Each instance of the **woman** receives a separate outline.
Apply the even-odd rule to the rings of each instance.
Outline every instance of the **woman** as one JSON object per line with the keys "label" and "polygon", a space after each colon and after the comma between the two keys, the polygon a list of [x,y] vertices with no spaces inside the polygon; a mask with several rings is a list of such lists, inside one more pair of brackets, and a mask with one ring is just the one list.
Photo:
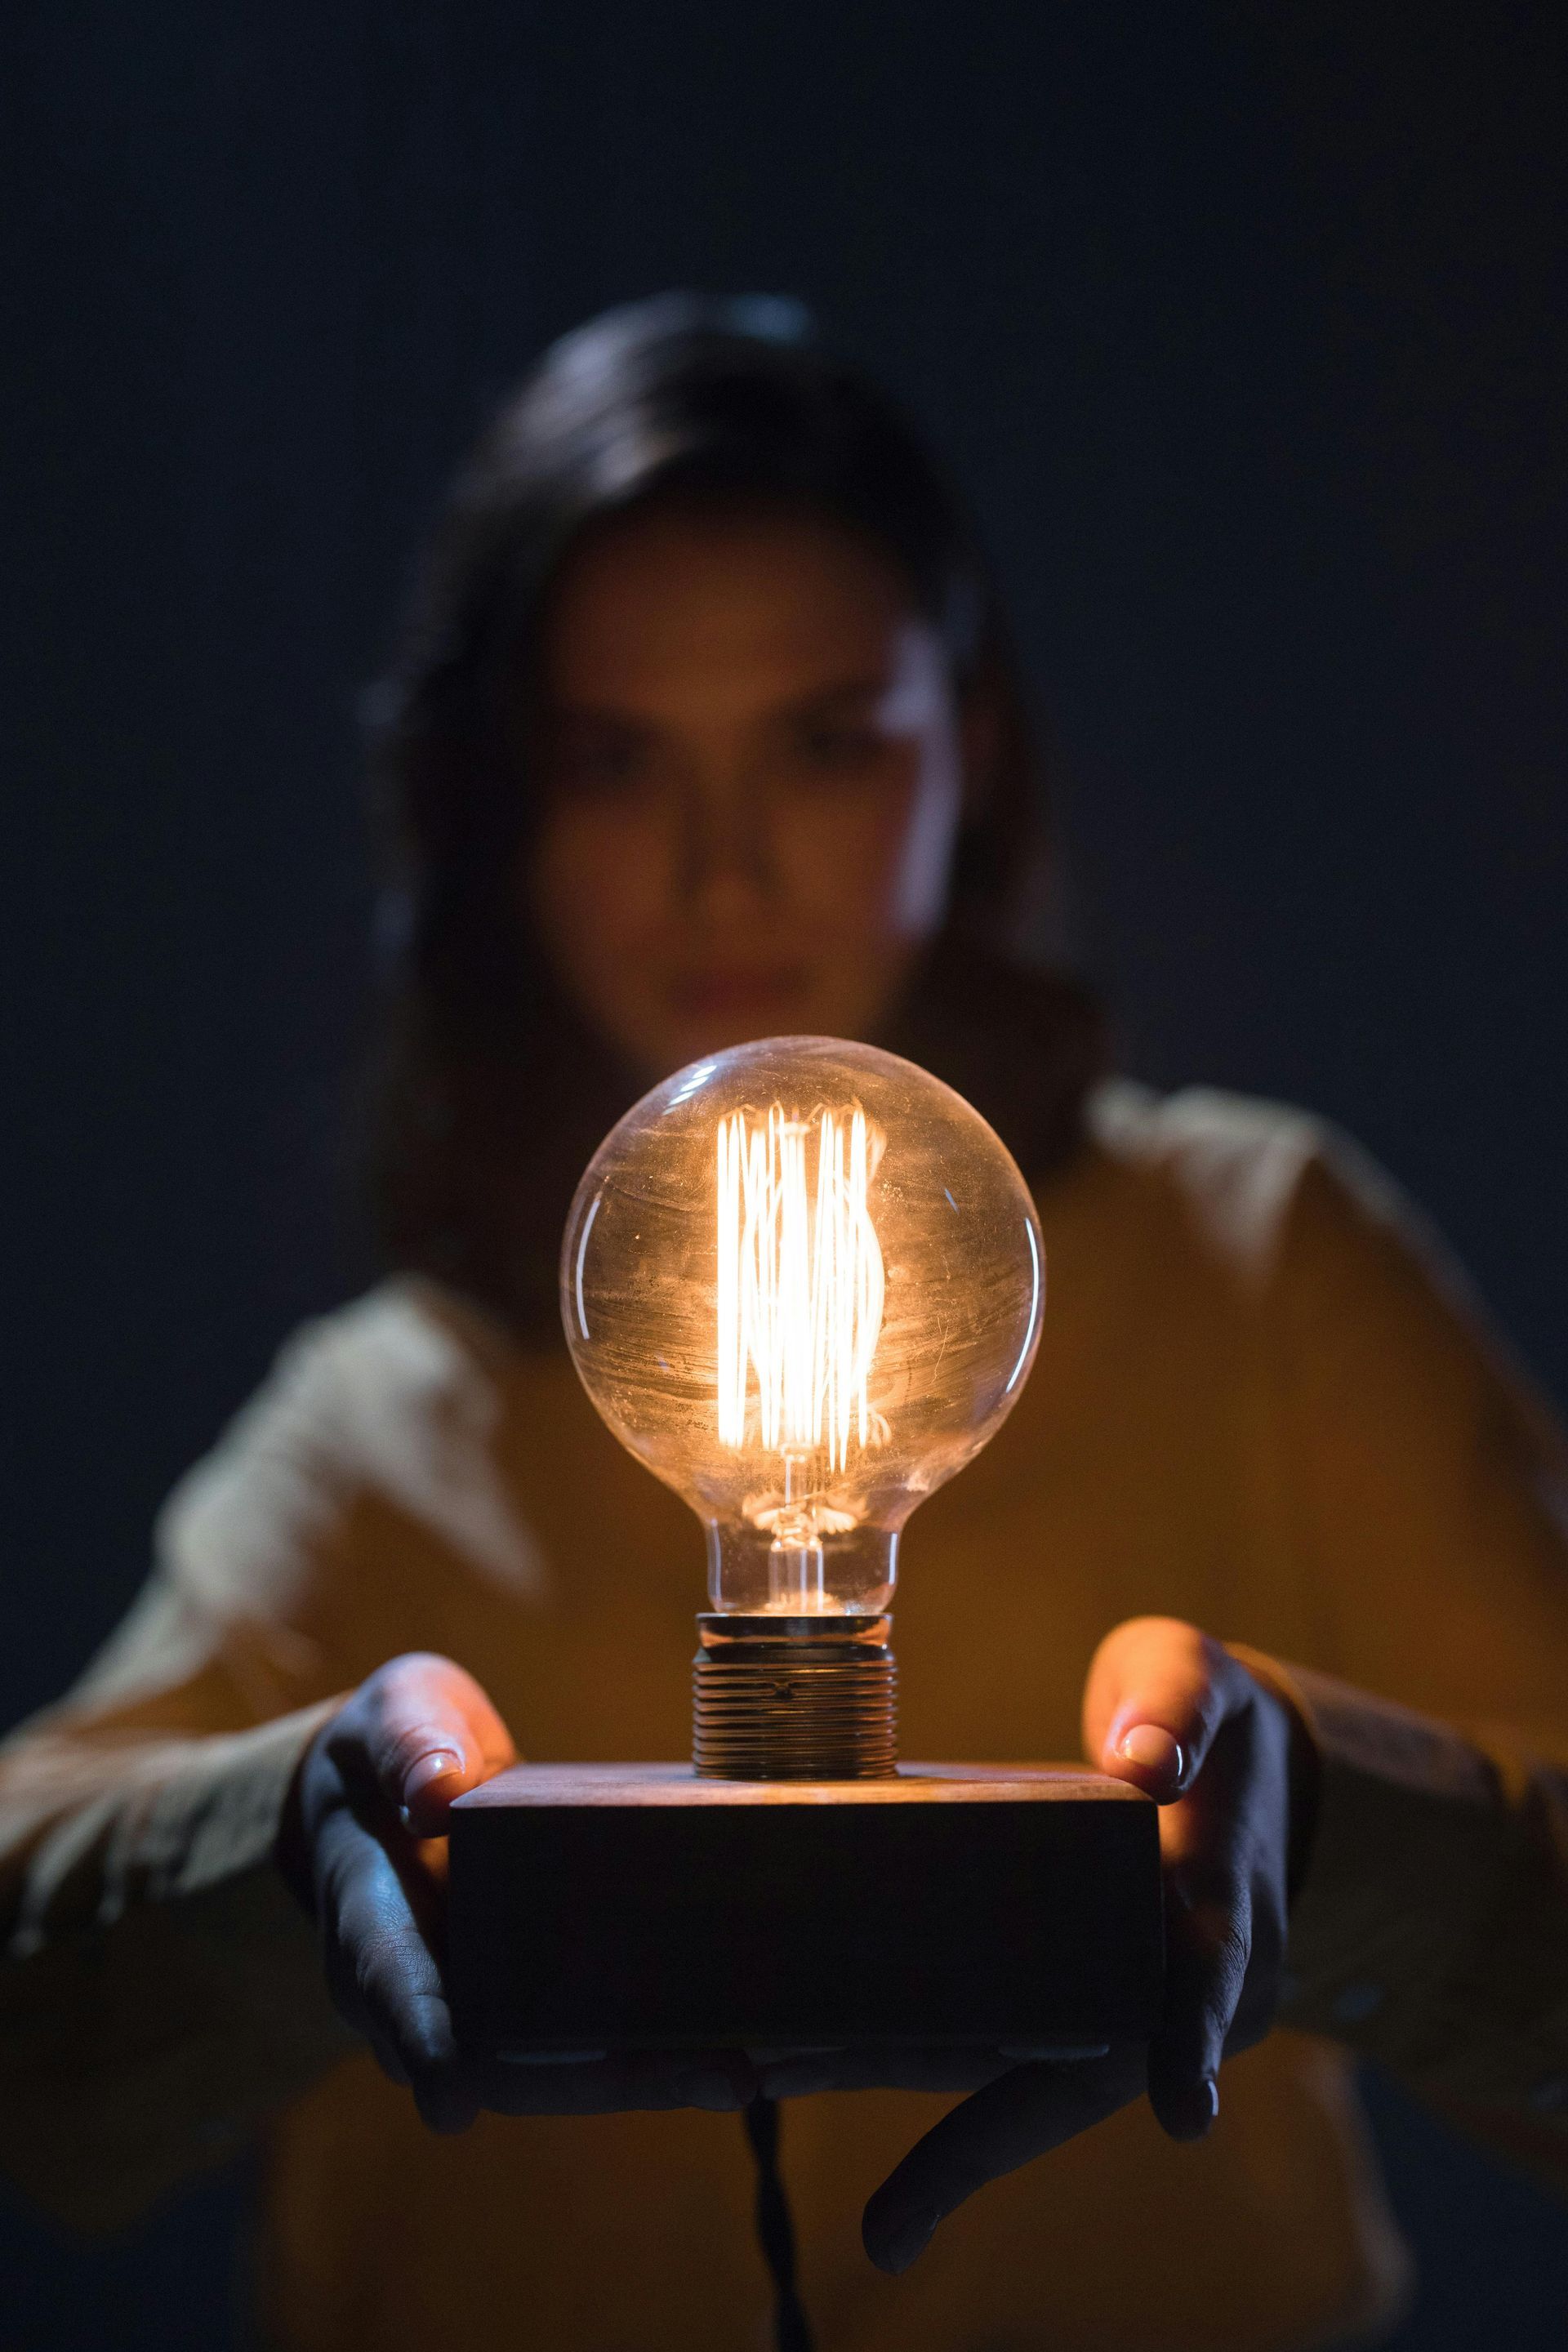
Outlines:
{"label": "woman", "polygon": [[[7,1968],[0,1979],[1,2132],[16,2178],[80,2219],[111,2219],[259,2126],[268,2145],[262,2280],[274,2333],[289,2347],[468,2346],[496,2324],[547,2346],[753,2345],[767,2305],[738,2108],[759,2090],[789,2099],[784,2146],[808,2308],[830,2347],[1264,2347],[1375,2337],[1399,2295],[1403,2260],[1354,2113],[1347,2052],[1373,2052],[1483,2133],[1560,2167],[1568,2139],[1568,1832],[1563,1772],[1568,1604],[1560,1440],[1377,1175],[1300,1114],[1197,1093],[1161,1100],[1103,1074],[1100,1021],[1081,991],[1005,955],[1036,877],[1029,736],[992,588],[949,497],[904,425],[781,308],[668,299],[601,320],[551,352],[458,481],[381,726],[390,983],[374,1177],[393,1278],[291,1342],[267,1387],[167,1507],[149,1588],[75,1693],[14,1738],[0,1765]],[[701,1546],[687,1510],[620,1453],[583,1398],[555,1331],[554,1255],[571,1187],[605,1129],[644,1087],[702,1051],[787,1030],[879,1038],[956,1083],[997,1126],[1036,1186],[1053,1283],[1045,1347],[1019,1407],[986,1454],[916,1521],[898,1614],[908,1752],[1008,1758],[1086,1751],[1161,1801],[1172,1947],[1167,2018],[1152,2052],[1053,2066],[835,2054],[757,2067],[741,2053],[487,2068],[455,2048],[439,1971],[442,1833],[450,1800],[510,1758],[680,1755]]]}

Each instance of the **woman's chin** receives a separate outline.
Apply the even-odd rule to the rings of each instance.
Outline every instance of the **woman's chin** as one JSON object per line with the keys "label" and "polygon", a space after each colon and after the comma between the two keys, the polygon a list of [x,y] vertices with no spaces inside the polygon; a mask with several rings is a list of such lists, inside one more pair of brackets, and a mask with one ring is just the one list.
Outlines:
{"label": "woman's chin", "polygon": [[801,1024],[788,1020],[752,1022],[732,1019],[682,1024],[679,1031],[673,1031],[660,1049],[644,1051],[639,1059],[654,1083],[687,1066],[763,1037],[804,1034]]}
{"label": "woman's chin", "polygon": [[813,1033],[821,1029],[810,1005],[801,995],[781,993],[765,998],[760,995],[746,1001],[685,1008],[673,1016],[656,1042],[663,1050],[665,1072],[763,1037]]}
{"label": "woman's chin", "polygon": [[858,995],[807,986],[786,987],[682,992],[667,1003],[641,1004],[635,1034],[626,1037],[636,1062],[654,1085],[676,1070],[707,1056],[765,1037],[805,1034],[867,1037],[875,1017]]}

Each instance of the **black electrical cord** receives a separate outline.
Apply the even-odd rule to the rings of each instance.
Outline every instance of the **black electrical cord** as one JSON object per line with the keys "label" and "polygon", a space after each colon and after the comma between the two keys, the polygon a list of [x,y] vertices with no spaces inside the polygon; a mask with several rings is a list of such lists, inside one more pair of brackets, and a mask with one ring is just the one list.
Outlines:
{"label": "black electrical cord", "polygon": [[774,2286],[774,2339],[777,2352],[813,2352],[814,2337],[795,2285],[795,2248],[794,2226],[778,2162],[780,2123],[777,2103],[759,2095],[745,2108],[745,2127],[756,2166],[755,2228]]}

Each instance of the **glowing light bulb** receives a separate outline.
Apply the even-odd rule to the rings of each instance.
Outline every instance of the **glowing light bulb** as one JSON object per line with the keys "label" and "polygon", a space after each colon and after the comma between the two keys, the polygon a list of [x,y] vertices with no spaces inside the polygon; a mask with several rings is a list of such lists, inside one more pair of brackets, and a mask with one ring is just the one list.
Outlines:
{"label": "glowing light bulb", "polygon": [[[834,1656],[880,1627],[895,1585],[899,1537],[912,1510],[974,1455],[1016,1402],[1037,1345],[1046,1276],[1038,1225],[1025,1181],[998,1137],[959,1095],[912,1064],[861,1044],[805,1036],[760,1041],[689,1066],[642,1099],[611,1132],[582,1179],[567,1224],[562,1267],[563,1312],[571,1351],[591,1399],[621,1442],[690,1505],[708,1530],[710,1648],[765,1620],[753,1639],[810,1643],[825,1706],[848,1705]],[[806,1738],[807,1760],[854,1749],[851,1724],[838,1750]]]}

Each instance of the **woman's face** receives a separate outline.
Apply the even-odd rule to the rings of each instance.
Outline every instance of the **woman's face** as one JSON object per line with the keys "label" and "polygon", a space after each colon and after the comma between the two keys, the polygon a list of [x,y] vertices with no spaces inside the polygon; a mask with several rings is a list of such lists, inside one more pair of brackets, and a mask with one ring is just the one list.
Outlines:
{"label": "woman's face", "polygon": [[893,565],[852,534],[826,521],[763,513],[714,515],[656,507],[589,538],[567,562],[552,593],[544,637],[539,745],[542,814],[523,879],[530,915],[558,982],[599,1034],[653,1081],[702,1054],[762,1035],[795,1033],[867,1036],[877,1031],[943,914],[964,785],[960,721],[945,653]]}

